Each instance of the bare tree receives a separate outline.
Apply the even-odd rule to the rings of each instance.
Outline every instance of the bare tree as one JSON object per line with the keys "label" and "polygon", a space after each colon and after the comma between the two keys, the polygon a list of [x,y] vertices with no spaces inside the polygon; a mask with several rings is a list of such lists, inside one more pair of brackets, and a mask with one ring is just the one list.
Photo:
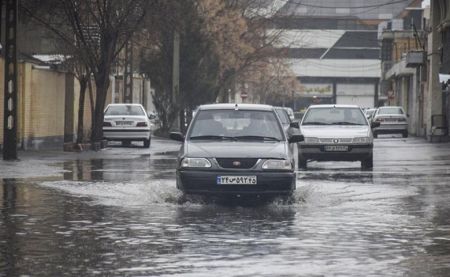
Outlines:
{"label": "bare tree", "polygon": [[96,89],[94,105],[94,113],[92,117],[92,125],[91,142],[99,142],[103,137],[102,127],[103,123],[103,112],[110,81],[110,75],[114,64],[120,52],[133,35],[141,26],[142,20],[156,0],[88,0],[84,1],[72,0],[49,1],[43,0],[28,0],[33,4],[43,4],[52,5],[51,9],[47,9],[39,14],[22,5],[33,18],[54,32],[61,41],[65,42],[70,52],[75,54],[75,58],[79,59],[84,68],[82,72],[88,72],[93,75]]}

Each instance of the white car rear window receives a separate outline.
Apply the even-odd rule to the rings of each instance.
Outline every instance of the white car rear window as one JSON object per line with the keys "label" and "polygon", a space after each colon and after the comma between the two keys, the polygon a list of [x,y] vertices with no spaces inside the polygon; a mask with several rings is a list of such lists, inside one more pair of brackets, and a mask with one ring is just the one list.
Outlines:
{"label": "white car rear window", "polygon": [[112,115],[125,116],[129,115],[134,116],[145,116],[145,114],[142,108],[142,107],[134,105],[116,105],[112,106],[109,106],[105,113],[105,115],[111,116]]}

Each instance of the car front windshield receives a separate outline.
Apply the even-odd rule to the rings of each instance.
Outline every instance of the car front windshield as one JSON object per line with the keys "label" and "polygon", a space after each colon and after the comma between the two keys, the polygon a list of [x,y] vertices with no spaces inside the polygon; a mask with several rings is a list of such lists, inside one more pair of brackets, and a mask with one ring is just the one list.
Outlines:
{"label": "car front windshield", "polygon": [[193,123],[189,136],[190,139],[222,139],[245,140],[269,140],[280,141],[284,138],[277,118],[274,112],[270,111],[242,110],[204,110],[199,111]]}
{"label": "car front windshield", "polygon": [[363,113],[359,108],[351,108],[328,107],[324,108],[312,108],[306,113],[302,122],[302,125],[367,125],[367,122]]}
{"label": "car front windshield", "polygon": [[105,115],[110,116],[118,115],[119,116],[145,116],[144,112],[140,106],[132,105],[116,105],[114,106],[109,106],[105,113]]}
{"label": "car front windshield", "polygon": [[398,115],[402,115],[404,114],[402,109],[398,107],[389,107],[387,108],[380,108],[378,114],[382,115],[383,114],[389,114]]}

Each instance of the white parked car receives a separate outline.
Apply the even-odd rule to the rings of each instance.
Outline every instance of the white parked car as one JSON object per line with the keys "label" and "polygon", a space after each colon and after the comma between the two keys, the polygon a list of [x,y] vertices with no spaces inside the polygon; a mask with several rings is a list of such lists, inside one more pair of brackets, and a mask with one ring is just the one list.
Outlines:
{"label": "white parked car", "polygon": [[143,145],[146,149],[150,147],[151,139],[151,123],[147,114],[141,104],[110,104],[106,107],[104,115],[103,135],[106,140],[111,141],[121,141],[123,145],[129,145],[133,141],[143,141]]}
{"label": "white parked car", "polygon": [[404,138],[408,137],[408,117],[401,106],[385,106],[377,109],[376,113],[374,115],[372,121],[381,123],[379,127],[374,128],[373,133],[374,137],[377,138],[379,134],[401,134]]}
{"label": "white parked car", "polygon": [[369,122],[371,122],[375,113],[378,110],[375,108],[371,108],[364,110],[364,112]]}
{"label": "white parked car", "polygon": [[308,109],[305,114],[300,125],[301,132],[304,136],[304,141],[298,144],[298,168],[306,168],[308,160],[325,161],[361,161],[362,168],[373,168],[373,142],[372,127],[376,126],[380,123],[369,123],[362,110],[357,105],[312,105]]}

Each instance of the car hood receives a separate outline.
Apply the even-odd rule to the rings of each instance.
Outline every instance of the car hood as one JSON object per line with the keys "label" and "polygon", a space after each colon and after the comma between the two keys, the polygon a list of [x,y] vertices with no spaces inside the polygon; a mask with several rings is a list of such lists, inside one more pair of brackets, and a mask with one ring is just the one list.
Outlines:
{"label": "car hood", "polygon": [[370,132],[369,126],[359,126],[337,125],[333,125],[331,126],[301,126],[301,130],[302,134],[306,137],[329,138],[345,138],[362,137],[369,136]]}
{"label": "car hood", "polygon": [[184,155],[191,157],[198,157],[213,158],[217,157],[226,158],[234,158],[238,157],[247,158],[287,158],[287,149],[286,142],[258,142],[212,141],[187,141],[184,148]]}

